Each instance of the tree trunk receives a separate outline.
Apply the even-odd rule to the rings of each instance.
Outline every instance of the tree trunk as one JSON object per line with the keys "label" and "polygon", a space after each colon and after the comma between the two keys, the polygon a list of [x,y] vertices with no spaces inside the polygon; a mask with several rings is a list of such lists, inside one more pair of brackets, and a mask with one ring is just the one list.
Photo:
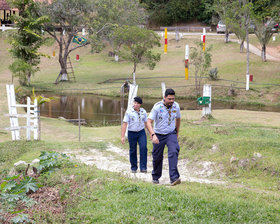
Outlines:
{"label": "tree trunk", "polygon": [[197,73],[199,72],[195,71],[195,85],[197,97],[199,96],[198,82],[198,77],[197,76],[198,74]]}
{"label": "tree trunk", "polygon": [[261,53],[262,57],[262,61],[265,62],[266,62],[266,45],[263,45],[262,48],[262,52]]}
{"label": "tree trunk", "polygon": [[28,80],[27,79],[28,85],[30,85],[31,79],[31,72],[28,72],[28,76],[27,74]]}
{"label": "tree trunk", "polygon": [[67,59],[66,57],[66,61],[64,57],[62,57],[62,54],[59,54],[59,58],[60,68],[61,66],[60,74],[61,76],[60,81],[68,81],[67,68]]}
{"label": "tree trunk", "polygon": [[240,47],[240,53],[243,53],[244,49],[244,40],[241,40]]}
{"label": "tree trunk", "polygon": [[229,41],[229,34],[228,30],[226,30],[225,35],[225,43],[228,43]]}

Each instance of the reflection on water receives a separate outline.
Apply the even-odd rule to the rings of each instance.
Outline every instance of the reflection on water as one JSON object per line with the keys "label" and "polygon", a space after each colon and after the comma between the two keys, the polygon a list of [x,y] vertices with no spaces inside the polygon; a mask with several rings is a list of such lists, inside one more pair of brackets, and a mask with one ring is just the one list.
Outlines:
{"label": "reflection on water", "polygon": [[[55,96],[57,100],[54,100],[48,103],[41,105],[41,115],[54,118],[63,117],[67,119],[78,119],[78,105],[80,105],[81,111],[81,118],[86,120],[88,124],[95,126],[113,124],[120,124],[121,110],[121,99],[101,96],[91,95],[81,95],[77,96],[69,95],[65,95],[61,96]],[[212,109],[242,109],[260,111],[267,111],[280,112],[280,107],[264,107],[248,105],[242,105],[216,102],[212,102]],[[192,110],[199,109],[195,100],[185,100],[176,100],[180,105],[181,109],[188,110]],[[143,106],[149,113],[155,103],[161,99],[143,99]],[[127,99],[124,103],[124,108],[128,107],[127,106]],[[41,94],[47,96],[45,97],[50,97],[50,95]]]}

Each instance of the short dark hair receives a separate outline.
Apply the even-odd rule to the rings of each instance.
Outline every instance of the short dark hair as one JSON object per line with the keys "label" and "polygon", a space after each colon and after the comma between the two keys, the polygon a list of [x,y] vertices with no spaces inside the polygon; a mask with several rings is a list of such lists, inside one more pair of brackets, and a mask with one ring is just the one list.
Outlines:
{"label": "short dark hair", "polygon": [[165,97],[167,97],[169,95],[175,95],[175,91],[172,89],[166,89],[165,93]]}
{"label": "short dark hair", "polygon": [[134,101],[139,103],[140,104],[144,103],[143,102],[141,98],[137,96],[135,98],[134,96]]}

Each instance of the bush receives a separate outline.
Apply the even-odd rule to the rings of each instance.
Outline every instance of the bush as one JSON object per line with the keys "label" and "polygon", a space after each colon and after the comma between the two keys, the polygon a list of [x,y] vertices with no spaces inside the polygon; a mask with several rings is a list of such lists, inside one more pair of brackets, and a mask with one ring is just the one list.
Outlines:
{"label": "bush", "polygon": [[208,74],[210,79],[213,80],[218,80],[218,71],[217,66],[216,68],[212,68],[209,72],[209,74]]}

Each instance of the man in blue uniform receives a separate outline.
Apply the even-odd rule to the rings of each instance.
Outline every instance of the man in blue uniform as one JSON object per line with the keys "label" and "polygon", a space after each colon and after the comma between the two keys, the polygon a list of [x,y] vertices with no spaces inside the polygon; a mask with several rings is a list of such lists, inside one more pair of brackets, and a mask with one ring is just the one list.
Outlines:
{"label": "man in blue uniform", "polygon": [[[179,104],[175,102],[175,91],[172,89],[166,89],[164,99],[154,105],[152,110],[149,115],[147,125],[147,127],[152,137],[153,146],[153,150],[152,154],[153,158],[153,172],[152,170],[153,183],[158,184],[160,178],[162,174],[163,154],[165,146],[166,144],[168,148],[169,173],[171,185],[173,186],[181,183],[180,176],[177,168],[178,158],[180,148],[178,142],[178,136],[180,125],[180,109]],[[154,129],[152,125],[154,121]]]}
{"label": "man in blue uniform", "polygon": [[140,159],[140,172],[147,173],[147,139],[145,131],[145,127],[147,122],[147,114],[145,109],[141,107],[142,103],[142,99],[139,97],[134,97],[134,105],[132,110],[126,111],[123,122],[121,133],[121,141],[123,145],[125,142],[125,132],[128,125],[128,138],[130,149],[130,157],[131,169],[132,173],[136,173],[138,168],[137,163],[137,141],[139,145]]}

